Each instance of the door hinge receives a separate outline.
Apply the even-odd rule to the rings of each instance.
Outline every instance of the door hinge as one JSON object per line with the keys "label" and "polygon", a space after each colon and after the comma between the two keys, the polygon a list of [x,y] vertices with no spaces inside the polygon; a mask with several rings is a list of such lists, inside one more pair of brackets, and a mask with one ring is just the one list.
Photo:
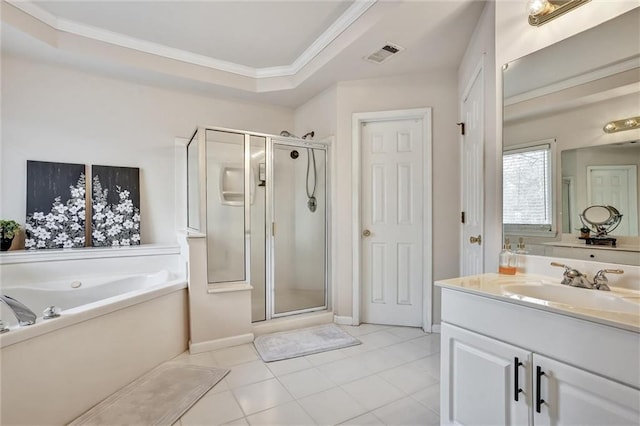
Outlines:
{"label": "door hinge", "polygon": [[455,123],[461,127],[461,135],[465,135],[465,124],[464,122]]}
{"label": "door hinge", "polygon": [[465,213],[463,210],[461,213],[461,223],[464,224],[465,222]]}

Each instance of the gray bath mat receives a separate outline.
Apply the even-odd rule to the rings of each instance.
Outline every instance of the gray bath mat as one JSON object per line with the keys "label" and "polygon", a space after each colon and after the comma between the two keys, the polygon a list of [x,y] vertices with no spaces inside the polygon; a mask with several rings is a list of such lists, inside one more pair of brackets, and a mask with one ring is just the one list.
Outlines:
{"label": "gray bath mat", "polygon": [[155,369],[116,392],[69,424],[71,425],[173,425],[186,411],[227,374],[230,370],[176,363],[163,365]]}
{"label": "gray bath mat", "polygon": [[290,331],[274,333],[257,337],[254,341],[254,345],[263,360],[267,362],[293,358],[311,354],[347,347],[360,344],[361,342],[344,331],[334,324],[323,325]]}

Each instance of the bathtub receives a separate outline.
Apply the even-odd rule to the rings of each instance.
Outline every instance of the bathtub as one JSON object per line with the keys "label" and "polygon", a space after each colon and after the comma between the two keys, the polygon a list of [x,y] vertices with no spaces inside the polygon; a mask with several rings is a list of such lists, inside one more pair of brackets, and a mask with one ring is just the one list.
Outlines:
{"label": "bathtub", "polygon": [[[173,248],[169,254],[166,249],[158,256],[138,255],[139,251],[131,251],[131,257],[69,260],[4,264],[2,293],[15,298],[35,312],[38,317],[35,325],[19,327],[9,308],[2,303],[3,320],[11,329],[0,335],[0,389],[2,397],[0,424],[14,425],[51,424],[67,424],[111,394],[162,363],[184,352],[188,343],[188,307],[187,282],[180,270],[181,255]],[[61,316],[53,319],[42,320],[42,311],[51,304],[62,308]],[[120,271],[119,276],[107,271]],[[42,277],[56,277],[53,281]]]}
{"label": "bathtub", "polygon": [[[97,277],[78,279],[69,278],[62,280],[26,285],[2,287],[2,294],[12,297],[25,305],[39,317],[35,325],[20,327],[16,318],[6,304],[0,304],[2,322],[11,330],[0,335],[0,348],[46,333],[136,304],[182,289],[186,288],[186,280],[176,277],[169,270],[162,270],[155,273],[119,276]],[[62,309],[61,316],[46,320],[42,318],[43,312],[48,306],[56,306]]]}

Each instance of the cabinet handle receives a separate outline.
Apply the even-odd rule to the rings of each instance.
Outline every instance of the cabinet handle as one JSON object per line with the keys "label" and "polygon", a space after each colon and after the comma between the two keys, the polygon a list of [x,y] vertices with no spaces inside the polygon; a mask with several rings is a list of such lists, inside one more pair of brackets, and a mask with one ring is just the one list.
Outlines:
{"label": "cabinet handle", "polygon": [[535,402],[536,407],[536,411],[537,413],[541,413],[541,405],[546,402],[543,400],[545,399],[541,399],[541,377],[545,374],[540,366],[537,366],[536,369],[536,404]]}
{"label": "cabinet handle", "polygon": [[514,361],[514,370],[515,368],[514,375],[514,399],[517,403],[519,400],[519,393],[523,392],[523,391],[519,386],[519,366],[523,366],[523,363],[519,362],[519,358],[515,356]]}

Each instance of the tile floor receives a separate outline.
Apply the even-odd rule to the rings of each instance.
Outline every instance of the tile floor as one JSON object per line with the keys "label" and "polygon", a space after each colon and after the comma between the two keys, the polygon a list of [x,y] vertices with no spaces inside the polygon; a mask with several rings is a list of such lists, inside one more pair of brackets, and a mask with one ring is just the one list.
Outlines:
{"label": "tile floor", "polygon": [[358,327],[340,326],[346,331],[360,339],[361,345],[292,359],[268,363],[261,362],[252,344],[248,344],[195,355],[182,354],[171,362],[184,362],[201,365],[231,368],[231,372],[190,409],[175,425],[179,426],[202,425],[388,425],[439,425],[439,397],[440,343],[439,334],[426,334],[416,328],[364,324]]}

